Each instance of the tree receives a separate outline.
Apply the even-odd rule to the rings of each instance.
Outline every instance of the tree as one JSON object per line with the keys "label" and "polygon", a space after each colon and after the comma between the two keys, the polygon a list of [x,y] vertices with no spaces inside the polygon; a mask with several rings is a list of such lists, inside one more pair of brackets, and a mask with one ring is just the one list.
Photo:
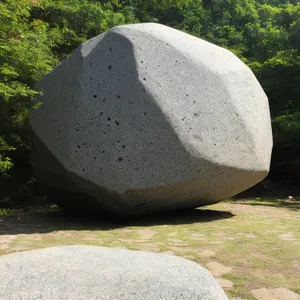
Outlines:
{"label": "tree", "polygon": [[7,174],[13,165],[13,161],[10,155],[12,151],[16,151],[20,155],[22,155],[22,150],[29,147],[29,140],[23,125],[26,120],[29,110],[32,106],[32,101],[36,93],[32,88],[33,84],[43,77],[43,75],[51,70],[58,61],[53,55],[51,51],[52,41],[48,38],[47,31],[47,24],[40,20],[30,20],[30,12],[32,8],[41,5],[36,1],[25,0],[17,1],[9,0],[0,3],[0,111],[0,173]]}

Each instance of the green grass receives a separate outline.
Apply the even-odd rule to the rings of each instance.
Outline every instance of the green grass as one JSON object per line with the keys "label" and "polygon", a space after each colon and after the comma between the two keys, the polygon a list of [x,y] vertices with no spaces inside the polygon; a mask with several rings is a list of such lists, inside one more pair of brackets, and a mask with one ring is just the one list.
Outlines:
{"label": "green grass", "polygon": [[186,212],[145,218],[133,221],[129,225],[122,222],[114,222],[91,220],[83,218],[65,216],[56,207],[46,210],[39,210],[26,213],[7,211],[1,211],[0,224],[0,255],[13,252],[59,245],[85,244],[112,247],[122,247],[134,250],[139,250],[168,253],[191,259],[205,267],[208,262],[217,262],[232,269],[231,273],[225,274],[221,278],[233,281],[234,287],[225,291],[231,297],[240,297],[244,299],[254,299],[250,291],[264,287],[269,288],[284,287],[298,293],[300,292],[300,277],[294,275],[300,273],[300,212],[299,201],[287,201],[275,199],[252,199],[245,201],[229,201],[190,212]]}
{"label": "green grass", "polygon": [[12,216],[16,215],[16,210],[12,209],[4,208],[0,208],[0,217],[3,216]]}

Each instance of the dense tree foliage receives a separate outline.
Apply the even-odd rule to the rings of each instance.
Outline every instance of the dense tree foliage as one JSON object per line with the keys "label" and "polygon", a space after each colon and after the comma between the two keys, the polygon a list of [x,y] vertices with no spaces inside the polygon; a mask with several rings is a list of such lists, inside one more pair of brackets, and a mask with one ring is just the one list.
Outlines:
{"label": "dense tree foliage", "polygon": [[274,141],[275,143],[272,164],[272,176],[300,180],[300,3],[296,0],[118,0],[5,0],[0,2],[0,174],[9,176],[14,168],[18,170],[28,161],[28,150],[30,146],[30,140],[26,123],[36,93],[33,89],[34,84],[83,41],[101,33],[116,25],[139,22],[158,22],[187,32],[229,49],[241,58],[255,73],[266,92],[269,98],[273,122]]}

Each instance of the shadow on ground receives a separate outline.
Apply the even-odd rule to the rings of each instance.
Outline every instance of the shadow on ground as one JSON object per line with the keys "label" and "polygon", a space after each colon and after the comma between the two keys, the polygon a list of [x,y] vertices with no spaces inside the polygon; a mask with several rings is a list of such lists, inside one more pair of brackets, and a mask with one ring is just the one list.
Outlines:
{"label": "shadow on ground", "polygon": [[295,186],[283,184],[275,183],[268,181],[264,181],[250,189],[232,198],[232,203],[237,203],[255,206],[263,206],[278,207],[287,208],[291,210],[300,210],[300,186]]}
{"label": "shadow on ground", "polygon": [[52,210],[36,212],[28,212],[18,211],[14,216],[0,216],[0,235],[28,234],[33,233],[49,233],[54,231],[67,230],[108,230],[126,227],[129,226],[144,226],[167,225],[187,224],[208,222],[212,222],[218,220],[230,218],[234,216],[231,212],[205,209],[196,209],[183,211],[140,218],[136,218],[132,220],[124,219],[114,220],[106,218],[98,219],[72,215],[66,213],[59,209],[52,209]]}
{"label": "shadow on ground", "polygon": [[262,206],[277,207],[286,208],[294,211],[296,210],[300,210],[300,197],[288,199],[273,198],[271,197],[258,198],[248,197],[250,198],[245,197],[243,198],[235,198],[236,201],[232,201],[232,203],[236,203],[254,206]]}

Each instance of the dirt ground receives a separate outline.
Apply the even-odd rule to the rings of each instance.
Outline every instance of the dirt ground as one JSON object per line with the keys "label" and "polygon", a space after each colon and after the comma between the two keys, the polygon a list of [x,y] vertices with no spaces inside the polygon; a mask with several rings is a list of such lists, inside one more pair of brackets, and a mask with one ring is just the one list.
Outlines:
{"label": "dirt ground", "polygon": [[291,197],[280,200],[272,198],[228,201],[196,210],[145,218],[129,222],[92,220],[85,218],[65,215],[62,211],[56,208],[25,213],[21,211],[2,212],[0,216],[0,255],[21,251],[58,245],[67,245],[82,244],[124,248],[164,253],[181,256],[194,261],[209,269],[213,276],[217,279],[231,299],[253,299],[264,300],[273,299],[300,300],[300,200]]}

